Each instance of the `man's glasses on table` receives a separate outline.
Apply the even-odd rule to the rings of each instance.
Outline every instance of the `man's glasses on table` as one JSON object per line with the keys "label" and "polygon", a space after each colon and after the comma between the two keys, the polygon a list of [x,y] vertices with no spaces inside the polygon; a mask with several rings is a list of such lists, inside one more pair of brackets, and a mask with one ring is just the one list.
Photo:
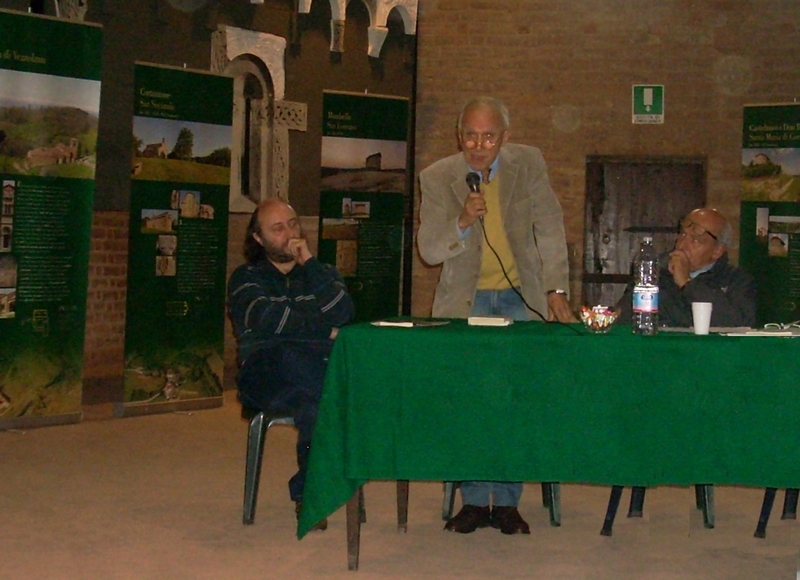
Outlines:
{"label": "man's glasses on table", "polygon": [[776,329],[785,330],[796,329],[800,329],[800,320],[789,323],[766,323],[764,326],[765,329]]}

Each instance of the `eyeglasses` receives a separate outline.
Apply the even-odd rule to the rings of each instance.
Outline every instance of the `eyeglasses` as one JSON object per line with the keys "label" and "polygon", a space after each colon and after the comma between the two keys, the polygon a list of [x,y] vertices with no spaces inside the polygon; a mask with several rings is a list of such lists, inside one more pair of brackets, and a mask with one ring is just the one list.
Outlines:
{"label": "eyeglasses", "polygon": [[782,330],[788,330],[794,328],[800,329],[800,320],[789,323],[766,323],[763,328],[774,328]]}
{"label": "eyeglasses", "polygon": [[718,241],[718,237],[702,226],[690,220],[687,220],[681,226],[681,231],[679,234],[679,239],[682,239],[688,236],[692,243],[701,243],[703,236],[707,234],[709,236],[716,242]]}
{"label": "eyeglasses", "polygon": [[504,131],[497,133],[490,132],[488,133],[480,133],[470,131],[461,133],[464,146],[469,149],[474,149],[480,146],[485,149],[491,149],[499,142],[503,135]]}

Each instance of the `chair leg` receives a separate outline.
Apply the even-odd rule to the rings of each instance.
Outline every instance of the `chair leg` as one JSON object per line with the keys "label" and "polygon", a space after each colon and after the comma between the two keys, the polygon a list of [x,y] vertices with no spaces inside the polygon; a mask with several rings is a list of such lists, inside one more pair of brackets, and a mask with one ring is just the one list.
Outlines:
{"label": "chair leg", "polygon": [[560,483],[554,482],[542,484],[543,488],[546,486],[548,490],[547,493],[549,497],[550,501],[548,506],[550,519],[550,525],[554,527],[560,527],[561,523],[561,508],[560,487]]}
{"label": "chair leg", "polygon": [[409,489],[409,480],[397,480],[397,505],[398,531],[407,532],[408,511]]}
{"label": "chair leg", "polygon": [[696,509],[701,510],[703,509],[703,497],[702,490],[700,485],[695,485],[695,503]]}
{"label": "chair leg", "polygon": [[620,502],[623,489],[623,486],[613,486],[611,490],[609,501],[603,527],[601,531],[601,535],[606,536],[612,536],[613,525]]}
{"label": "chair leg", "polygon": [[708,529],[713,529],[715,525],[714,502],[714,489],[713,485],[707,484],[699,484],[695,486],[696,501],[700,500],[697,508],[702,510],[703,514],[704,527]]}
{"label": "chair leg", "polygon": [[544,482],[541,484],[542,500],[542,504],[544,508],[550,508],[552,500],[552,491],[548,483]]}
{"label": "chair leg", "polygon": [[784,504],[781,519],[789,519],[793,520],[797,519],[796,513],[797,513],[798,496],[800,492],[799,488],[787,488],[785,492]]}
{"label": "chair leg", "polygon": [[243,522],[246,526],[254,523],[258,492],[267,427],[266,420],[263,412],[259,412],[250,420],[247,445],[245,482],[243,516]]}
{"label": "chair leg", "polygon": [[763,501],[762,506],[757,525],[757,528],[754,534],[754,537],[759,538],[765,538],[767,525],[769,520],[777,490],[777,488],[766,488]]}
{"label": "chair leg", "polygon": [[639,486],[632,487],[629,509],[627,516],[629,518],[641,518],[643,515],[643,506],[645,498],[646,488],[647,487]]}
{"label": "chair leg", "polygon": [[446,481],[448,482],[444,482],[444,495],[442,511],[442,519],[447,522],[452,516],[454,510],[455,494],[456,482]]}

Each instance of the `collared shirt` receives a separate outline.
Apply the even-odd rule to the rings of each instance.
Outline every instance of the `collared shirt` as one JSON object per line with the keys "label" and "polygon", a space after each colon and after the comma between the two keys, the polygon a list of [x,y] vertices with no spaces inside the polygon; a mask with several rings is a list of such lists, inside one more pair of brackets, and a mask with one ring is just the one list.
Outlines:
{"label": "collared shirt", "polygon": [[701,274],[711,270],[716,263],[716,261],[713,262],[704,267],[689,273],[690,280],[695,278]]}

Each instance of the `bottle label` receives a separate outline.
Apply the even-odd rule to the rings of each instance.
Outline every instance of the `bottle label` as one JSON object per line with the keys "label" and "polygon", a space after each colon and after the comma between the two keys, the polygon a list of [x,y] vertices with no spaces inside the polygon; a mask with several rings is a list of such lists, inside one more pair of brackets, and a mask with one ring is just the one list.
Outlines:
{"label": "bottle label", "polygon": [[658,298],[659,290],[657,286],[634,286],[632,308],[634,313],[658,313]]}

